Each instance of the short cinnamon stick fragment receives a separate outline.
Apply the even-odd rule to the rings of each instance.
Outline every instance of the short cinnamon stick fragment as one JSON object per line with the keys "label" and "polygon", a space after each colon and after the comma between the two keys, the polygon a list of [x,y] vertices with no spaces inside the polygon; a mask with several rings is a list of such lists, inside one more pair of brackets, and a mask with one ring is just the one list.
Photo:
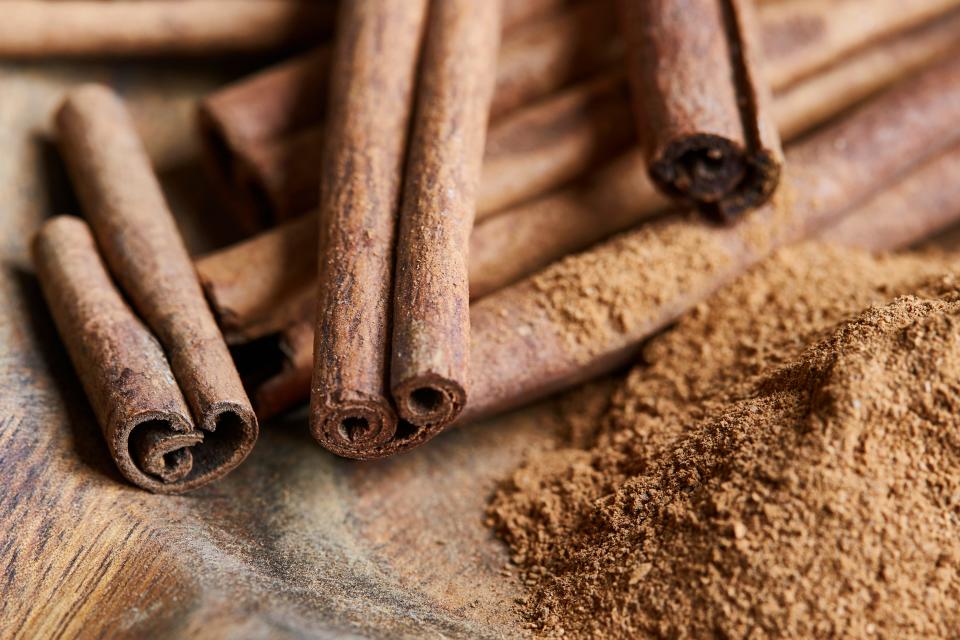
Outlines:
{"label": "short cinnamon stick fragment", "polygon": [[211,312],[204,299],[197,276],[145,152],[122,103],[108,88],[90,84],[70,92],[55,117],[59,144],[80,201],[106,263],[137,312],[163,346],[174,375],[197,425],[208,439],[215,437],[231,451],[221,451],[215,465],[225,471],[240,463],[252,449],[258,434],[257,422],[233,362]]}
{"label": "short cinnamon stick fragment", "polygon": [[125,303],[106,270],[87,225],[77,218],[62,216],[48,221],[36,235],[33,245],[34,264],[46,300],[108,444],[111,455],[124,477],[139,487],[162,494],[189,490],[229,471],[237,451],[232,437],[204,439],[204,432],[195,429],[191,415],[159,343]]}
{"label": "short cinnamon stick fragment", "polygon": [[727,221],[769,200],[778,184],[782,162],[782,150],[774,124],[767,112],[770,99],[769,90],[756,70],[754,44],[755,21],[750,0],[621,0],[620,4],[627,44],[628,75],[632,89],[634,110],[652,180],[664,193],[681,201],[695,203],[701,210]]}
{"label": "short cinnamon stick fragment", "polygon": [[427,17],[427,0],[359,0],[341,5],[333,53],[326,141],[321,173],[315,347],[311,400],[311,430],[315,438],[333,452],[350,457],[362,456],[388,444],[397,433],[397,419],[388,392],[389,321],[393,284],[395,233],[401,190],[402,169],[413,102],[414,83],[422,33]]}
{"label": "short cinnamon stick fragment", "polygon": [[[750,213],[735,227],[716,227],[690,216],[674,216],[619,236],[588,251],[566,259],[529,278],[480,300],[471,306],[471,401],[458,424],[526,403],[609,371],[637,356],[643,340],[781,246],[817,235],[841,219],[846,213],[909,172],[922,161],[960,142],[955,123],[960,116],[960,59],[951,59],[896,87],[791,149],[787,156],[790,175],[789,191],[772,203]],[[300,386],[299,402],[306,398],[307,389]],[[295,389],[288,388],[286,398],[298,397]],[[288,371],[285,380],[296,383],[297,378]]]}
{"label": "short cinnamon stick fragment", "polygon": [[417,112],[410,147],[398,234],[391,370],[391,391],[400,417],[421,429],[390,445],[397,450],[422,443],[457,418],[467,401],[469,362],[469,294],[467,267],[468,243],[472,227],[499,41],[500,3],[469,0],[433,0],[431,7],[417,100]]}
{"label": "short cinnamon stick fragment", "polygon": [[7,0],[2,3],[2,19],[0,23],[0,57],[7,58],[167,56],[202,56],[258,52],[286,48],[305,43],[330,30],[334,9],[333,2],[306,0],[273,0],[269,2],[252,2],[248,0],[140,0],[136,2],[104,2],[100,0]]}

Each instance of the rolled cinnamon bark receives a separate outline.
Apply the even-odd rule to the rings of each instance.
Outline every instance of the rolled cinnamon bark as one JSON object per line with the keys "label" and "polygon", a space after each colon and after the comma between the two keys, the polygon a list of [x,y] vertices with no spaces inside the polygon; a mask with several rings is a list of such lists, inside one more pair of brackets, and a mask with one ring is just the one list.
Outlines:
{"label": "rolled cinnamon bark", "polygon": [[389,398],[387,374],[396,223],[401,191],[401,177],[412,105],[415,74],[428,3],[424,0],[358,0],[342,4],[332,58],[329,115],[321,176],[315,340],[311,400],[311,430],[315,438],[336,453],[352,458],[388,445],[397,433],[397,418]]}
{"label": "rolled cinnamon bark", "polygon": [[[237,191],[234,207],[246,227],[261,228],[303,212],[317,205],[318,179],[312,168],[318,163],[324,130],[322,120],[326,104],[325,87],[329,73],[329,50],[323,48],[257,74],[209,95],[201,103],[197,114],[207,162],[218,183],[228,191]],[[508,34],[498,55],[497,82],[491,107],[491,117],[495,119],[546,96],[563,86],[595,73],[616,58],[621,46],[607,36],[612,30],[611,3],[584,3],[567,9],[566,4],[555,0],[531,4],[525,11],[519,7],[527,3],[508,2],[504,11],[504,29]]]}
{"label": "rolled cinnamon bark", "polygon": [[307,42],[330,30],[334,4],[328,1],[276,0],[269,2],[251,2],[247,0],[140,0],[136,2],[105,2],[98,0],[62,0],[55,2],[36,0],[7,0],[2,4],[3,18],[0,22],[0,58],[42,58],[76,56],[203,56],[257,52],[290,47]]}
{"label": "rolled cinnamon bark", "polygon": [[620,7],[627,44],[627,65],[634,111],[650,175],[659,190],[683,203],[690,202],[706,213],[727,221],[768,201],[778,185],[782,162],[780,140],[769,113],[770,90],[756,72],[754,36],[755,24],[751,0],[620,0]]}
{"label": "rolled cinnamon bark", "polygon": [[831,226],[821,234],[825,242],[875,251],[887,251],[909,247],[956,223],[960,217],[960,145],[955,145],[928,160],[891,188],[883,191],[845,216],[836,224]]}
{"label": "rolled cinnamon bark", "polygon": [[242,459],[244,433],[236,430],[213,433],[197,430],[161,346],[123,300],[105,269],[87,225],[77,218],[61,216],[46,222],[33,242],[33,256],[39,280],[53,317],[104,435],[112,458],[125,478],[137,486],[158,493],[178,493],[201,486],[231,471]]}
{"label": "rolled cinnamon bark", "polygon": [[[668,203],[646,179],[642,154],[632,150],[565,188],[515,207],[477,225],[471,238],[470,283],[472,297],[477,299],[532,273],[571,252],[578,251],[663,211]],[[244,342],[282,329],[312,303],[313,255],[317,248],[304,222],[295,222],[198,260],[197,267],[209,299],[230,342]],[[773,111],[784,137],[789,139],[853,105],[901,77],[915,73],[939,58],[960,52],[960,12],[955,12],[938,23],[926,25],[863,51],[835,67],[777,94]],[[589,142],[605,139],[594,129],[612,121],[625,122],[629,112],[626,101],[608,85],[597,83],[591,90],[569,95],[567,116],[558,119],[566,128],[538,127],[537,122],[552,121],[552,113],[544,112],[545,120],[517,114],[507,120],[518,125],[495,127],[491,132],[481,188],[488,181],[509,182],[511,166],[552,162],[556,157],[567,156],[569,169],[578,171],[576,161],[591,152],[602,158],[608,146]],[[542,131],[545,139],[551,130],[563,132],[550,155],[523,151],[532,131]],[[579,108],[604,101],[623,115],[619,120],[584,118]],[[541,146],[539,134],[534,137],[534,148]]]}
{"label": "rolled cinnamon bark", "polygon": [[410,145],[398,233],[393,312],[393,334],[391,368],[391,391],[399,417],[420,428],[389,444],[389,450],[396,451],[423,443],[458,417],[468,400],[469,344],[469,290],[467,278],[467,255],[496,68],[500,17],[499,3],[470,0],[434,0],[431,5],[425,49],[420,73],[415,122]]}
{"label": "rolled cinnamon bark", "polygon": [[[828,1],[785,0],[759,8],[763,48],[763,75],[776,91],[794,82],[797,69],[803,78],[825,69],[827,63],[846,62],[847,56],[858,56],[866,45],[887,46],[884,40],[944,13],[948,7],[960,5],[960,0],[919,0],[906,6],[898,0],[846,0],[841,6]],[[243,184],[230,183],[243,203],[259,202],[256,217],[269,221],[308,211],[315,206],[318,188],[316,174],[309,169],[315,162],[302,152],[310,147],[302,141],[311,125],[299,122],[297,126],[246,144],[231,145],[224,136],[212,136],[222,142],[208,144],[209,149],[228,149],[220,157],[241,159],[222,163],[232,166],[247,163]],[[553,69],[573,69],[577,77],[589,74],[587,69],[568,66],[567,59],[581,60],[589,42],[601,42],[605,50],[619,51],[621,46],[610,25],[583,30],[572,40],[557,40],[558,31],[549,30],[545,21],[542,26],[544,42],[530,52],[530,60],[542,60],[531,73],[507,72],[510,68],[523,69],[522,65],[505,60],[506,52],[516,40],[520,51],[518,34],[505,39],[497,77],[555,77],[564,87],[577,78],[551,74]],[[591,166],[587,160],[575,164],[568,155],[554,157],[550,151],[563,145],[562,138],[556,137],[540,152],[529,146],[522,153],[527,160],[536,155],[536,163],[514,162],[523,172],[515,174],[513,184],[532,185],[511,200],[502,195],[490,211],[500,210],[561,185]],[[211,114],[210,121],[225,129],[232,129],[233,122],[268,122],[260,117],[238,118],[245,104],[232,99],[233,113]],[[580,11],[592,12],[594,20],[612,16],[608,3],[587,3]],[[581,144],[587,144],[583,130],[572,127],[568,119],[555,121],[565,138],[580,134]],[[262,100],[274,95],[290,95],[288,90],[263,86],[257,90]],[[582,24],[591,26],[590,15],[565,24],[576,33]],[[597,99],[598,109],[609,111],[618,107],[610,102]],[[323,131],[313,122],[316,143],[308,143],[317,149]],[[861,78],[869,81],[871,75],[850,75],[850,83],[855,87]],[[487,210],[486,187],[479,198],[480,212]],[[849,20],[849,14],[869,14],[869,20]],[[520,30],[537,33],[540,22]],[[901,68],[902,62],[895,57],[890,61],[894,69]],[[597,56],[597,60],[617,58],[616,53]],[[569,49],[556,44],[584,42]],[[621,140],[632,134],[624,127]],[[537,57],[535,52],[559,53]],[[603,121],[602,115],[584,120]],[[292,205],[300,208],[296,212],[284,208]],[[616,61],[599,67],[616,67]],[[553,83],[551,93],[561,88]],[[539,121],[546,131],[548,121]],[[295,162],[307,167],[299,171]],[[610,73],[593,67],[596,73]],[[530,103],[529,96],[519,102]],[[525,60],[519,54],[513,60]],[[535,184],[540,190],[531,193]]]}
{"label": "rolled cinnamon bark", "polygon": [[[960,142],[960,133],[954,125],[960,115],[960,59],[950,59],[879,97],[787,151],[789,188],[772,203],[746,215],[736,227],[716,227],[690,216],[674,216],[621,235],[586,252],[566,258],[539,273],[471,305],[471,402],[458,423],[466,422],[537,399],[610,370],[636,357],[643,340],[781,246],[814,236],[842,218],[844,214],[916,167],[920,162]],[[300,387],[298,402],[306,397],[306,388]],[[296,389],[288,388],[287,398],[297,397]],[[296,384],[296,377],[288,372],[286,380]]]}
{"label": "rolled cinnamon bark", "polygon": [[88,84],[70,92],[57,113],[56,120],[59,145],[82,207],[107,265],[136,310],[165,349],[173,373],[199,429],[232,450],[222,453],[214,466],[230,469],[244,459],[253,447],[258,433],[257,421],[222,336],[204,297],[195,271],[144,150],[125,109],[108,88]]}

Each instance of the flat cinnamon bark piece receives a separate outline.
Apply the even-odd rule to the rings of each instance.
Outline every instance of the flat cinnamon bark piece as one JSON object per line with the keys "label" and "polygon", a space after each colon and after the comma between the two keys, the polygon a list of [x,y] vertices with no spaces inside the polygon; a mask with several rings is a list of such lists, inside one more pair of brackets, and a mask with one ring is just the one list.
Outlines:
{"label": "flat cinnamon bark piece", "polygon": [[651,178],[663,192],[681,202],[693,202],[700,210],[727,221],[768,201],[778,183],[783,159],[779,138],[768,112],[769,90],[756,71],[753,42],[755,26],[750,0],[621,0],[620,5],[627,45],[627,65],[633,100],[633,107]]}
{"label": "flat cinnamon bark piece", "polygon": [[125,302],[107,272],[87,225],[77,218],[61,216],[46,222],[33,241],[33,258],[43,293],[104,435],[112,458],[125,478],[137,486],[157,493],[177,493],[196,488],[229,472],[242,460],[238,431],[210,434],[196,429],[187,406],[160,345]]}
{"label": "flat cinnamon bark piece", "polygon": [[[721,286],[781,246],[819,234],[842,218],[844,214],[908,173],[922,161],[960,142],[955,123],[960,116],[960,59],[950,59],[878,97],[787,151],[790,186],[776,201],[750,213],[735,227],[716,227],[689,215],[670,217],[619,236],[585,252],[567,258],[518,283],[482,299],[471,306],[471,401],[458,424],[521,405],[609,371],[637,356],[644,339],[657,332]],[[287,397],[304,399],[308,390],[301,387],[299,394],[289,388]]]}
{"label": "flat cinnamon bark piece", "polygon": [[97,0],[61,0],[54,2],[31,0],[7,0],[2,3],[3,18],[0,22],[0,57],[12,58],[168,56],[203,56],[258,52],[287,48],[308,42],[318,34],[330,31],[335,5],[329,1],[273,0],[269,2],[251,2],[247,0],[140,0],[136,2],[104,2]]}
{"label": "flat cinnamon bark piece", "polygon": [[341,5],[332,60],[329,109],[321,176],[315,346],[311,398],[311,430],[315,438],[333,452],[350,457],[364,456],[388,444],[397,432],[397,418],[389,398],[388,366],[395,237],[405,150],[412,109],[415,75],[428,4],[426,0],[359,0]]}
{"label": "flat cinnamon bark piece", "polygon": [[423,443],[458,417],[468,400],[469,350],[469,294],[467,266],[469,236],[472,229],[499,43],[500,3],[469,0],[434,0],[431,5],[426,42],[419,81],[415,122],[411,140],[399,224],[393,312],[393,334],[391,368],[391,392],[400,417],[419,428],[400,442],[391,443],[393,450]]}
{"label": "flat cinnamon bark piece", "polygon": [[205,299],[191,261],[141,143],[121,102],[108,88],[90,84],[71,91],[56,114],[57,139],[80,202],[107,265],[134,308],[162,345],[173,373],[199,429],[234,448],[219,464],[232,468],[250,453],[258,434],[257,421],[225,343]]}
{"label": "flat cinnamon bark piece", "polygon": [[[469,263],[471,295],[475,299],[502,288],[568,254],[582,249],[664,211],[669,202],[647,180],[641,151],[633,149],[599,167],[568,186],[522,204],[476,224],[472,237]],[[315,240],[301,219],[200,259],[196,264],[209,299],[230,342],[243,342],[281,330],[312,304]],[[519,111],[489,132],[480,199],[488,183],[497,182],[510,191],[511,170],[526,181],[536,179],[528,171],[563,158],[569,172],[580,172],[579,162],[592,156],[591,164],[618,149],[602,133],[610,122],[624,122],[629,115],[623,86],[597,81],[550,101],[561,109],[543,105]],[[773,111],[779,128],[789,140],[907,75],[920,72],[936,60],[960,53],[960,12],[955,11],[940,21],[922,26],[866,49],[838,65],[776,94]],[[609,105],[605,110],[592,107],[597,103]],[[604,112],[611,118],[596,117]]]}

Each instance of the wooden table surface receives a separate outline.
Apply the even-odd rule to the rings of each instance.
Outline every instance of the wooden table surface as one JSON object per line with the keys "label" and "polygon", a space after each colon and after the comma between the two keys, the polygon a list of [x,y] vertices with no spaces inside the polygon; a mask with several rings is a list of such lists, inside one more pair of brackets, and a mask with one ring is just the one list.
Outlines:
{"label": "wooden table surface", "polygon": [[49,137],[52,114],[65,89],[82,81],[107,82],[125,96],[194,253],[228,240],[230,227],[206,187],[198,159],[192,119],[195,98],[240,72],[194,64],[76,64],[0,65],[0,446],[0,512],[3,589],[0,601],[0,636],[17,638],[128,637],[294,638],[305,637],[506,637],[518,634],[512,606],[519,587],[501,573],[508,557],[483,524],[484,505],[495,483],[508,475],[530,448],[549,445],[554,428],[548,404],[443,435],[419,450],[389,461],[358,463],[335,458],[310,440],[303,415],[263,425],[260,441],[250,458],[225,480],[184,497],[154,496],[125,484],[115,469],[41,297],[28,256],[29,238],[44,219],[56,213],[78,213],[60,161]]}

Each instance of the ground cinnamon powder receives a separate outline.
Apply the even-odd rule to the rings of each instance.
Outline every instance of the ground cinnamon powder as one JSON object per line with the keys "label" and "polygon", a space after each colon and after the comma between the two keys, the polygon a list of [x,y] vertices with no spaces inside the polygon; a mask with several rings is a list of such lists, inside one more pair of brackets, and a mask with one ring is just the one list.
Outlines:
{"label": "ground cinnamon powder", "polygon": [[781,251],[683,317],[674,328],[649,342],[642,362],[619,383],[597,385],[572,419],[576,443],[534,456],[493,496],[489,521],[509,544],[529,595],[518,604],[530,627],[545,636],[650,637],[955,637],[960,630],[960,336],[960,288],[953,274],[960,263],[946,255],[917,254],[875,257],[862,252],[809,244]]}

